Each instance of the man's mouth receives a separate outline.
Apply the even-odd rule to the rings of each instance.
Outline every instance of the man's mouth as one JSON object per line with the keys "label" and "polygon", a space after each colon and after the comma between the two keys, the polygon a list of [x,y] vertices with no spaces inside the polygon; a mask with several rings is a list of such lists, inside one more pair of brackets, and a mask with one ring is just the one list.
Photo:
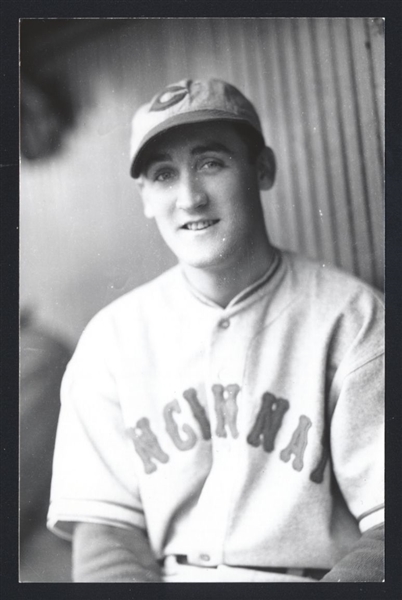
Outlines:
{"label": "man's mouth", "polygon": [[201,220],[193,222],[189,222],[183,225],[182,228],[187,230],[196,231],[206,229],[210,227],[218,222],[218,220]]}

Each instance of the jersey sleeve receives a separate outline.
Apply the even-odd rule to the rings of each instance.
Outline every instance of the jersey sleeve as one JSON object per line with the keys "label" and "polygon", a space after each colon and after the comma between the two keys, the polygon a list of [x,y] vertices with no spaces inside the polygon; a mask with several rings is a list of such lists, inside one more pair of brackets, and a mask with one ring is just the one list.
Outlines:
{"label": "jersey sleeve", "polygon": [[48,528],[61,537],[71,539],[74,522],[98,523],[125,528],[135,526],[145,528],[145,521],[135,474],[133,456],[134,448],[125,428],[113,370],[113,349],[114,343],[112,326],[98,314],[85,330],[64,376],[61,391],[61,408],[55,446],[50,504],[48,515]]}
{"label": "jersey sleeve", "polygon": [[331,424],[331,454],[335,476],[349,509],[357,520],[362,534],[384,522],[384,341],[382,304],[379,303],[373,313],[367,317],[366,321],[341,365],[335,378],[332,391],[337,396]]}

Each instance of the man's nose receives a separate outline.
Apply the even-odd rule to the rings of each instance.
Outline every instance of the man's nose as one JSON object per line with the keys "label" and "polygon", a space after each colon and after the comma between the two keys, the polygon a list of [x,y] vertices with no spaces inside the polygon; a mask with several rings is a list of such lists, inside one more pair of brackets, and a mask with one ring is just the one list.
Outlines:
{"label": "man's nose", "polygon": [[208,200],[207,194],[203,187],[201,182],[198,177],[192,174],[183,177],[178,188],[176,204],[177,208],[189,211],[196,209],[207,204]]}

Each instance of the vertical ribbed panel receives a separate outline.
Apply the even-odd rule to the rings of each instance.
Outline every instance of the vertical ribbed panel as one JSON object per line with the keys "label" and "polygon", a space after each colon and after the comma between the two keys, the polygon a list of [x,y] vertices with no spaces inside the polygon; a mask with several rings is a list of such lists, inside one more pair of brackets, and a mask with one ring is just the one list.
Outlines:
{"label": "vertical ribbed panel", "polygon": [[232,62],[237,65],[234,82],[253,97],[261,113],[268,139],[278,157],[278,179],[276,187],[266,200],[267,223],[272,239],[281,246],[301,251],[322,261],[339,265],[377,285],[382,286],[383,207],[383,38],[376,22],[363,19],[297,19],[245,21],[240,32],[229,26]]}

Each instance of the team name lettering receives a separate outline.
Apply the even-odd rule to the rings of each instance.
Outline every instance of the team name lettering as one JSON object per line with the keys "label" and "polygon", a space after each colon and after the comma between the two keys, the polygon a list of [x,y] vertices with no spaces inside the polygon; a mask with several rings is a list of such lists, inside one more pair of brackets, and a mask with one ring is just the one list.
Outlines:
{"label": "team name lettering", "polygon": [[277,398],[272,394],[268,392],[263,394],[261,406],[255,422],[247,438],[247,442],[252,446],[257,447],[263,444],[263,447],[266,452],[272,452],[274,448],[275,437],[281,425],[285,413],[289,407],[289,402],[281,398]]}
{"label": "team name lettering", "polygon": [[212,385],[212,390],[215,401],[215,409],[217,420],[216,435],[219,437],[227,437],[227,434],[225,426],[228,425],[233,438],[237,438],[239,434],[237,429],[236,422],[238,409],[237,404],[237,396],[240,390],[240,386],[236,384],[231,384],[225,387],[220,384]]}
{"label": "team name lettering", "polygon": [[151,458],[156,459],[163,463],[167,463],[169,460],[169,456],[164,452],[160,446],[156,436],[151,430],[149,420],[146,418],[142,418],[137,423],[135,428],[132,433],[135,449],[143,462],[145,471],[148,474],[155,472],[157,468],[154,462],[152,462]]}
{"label": "team name lettering", "polygon": [[312,424],[310,419],[304,415],[301,415],[299,419],[299,425],[293,434],[289,444],[285,449],[281,451],[280,455],[281,461],[288,462],[293,454],[295,457],[292,463],[293,468],[298,471],[302,470],[304,465],[303,460],[304,454],[307,444],[307,439],[308,431]]}
{"label": "team name lettering", "polygon": [[196,434],[190,426],[186,424],[183,425],[183,431],[187,437],[186,439],[182,439],[179,434],[179,430],[172,414],[174,412],[181,413],[181,409],[177,400],[174,400],[166,405],[163,412],[166,425],[166,429],[173,442],[178,449],[183,451],[190,450],[196,444],[197,438]]}
{"label": "team name lettering", "polygon": [[211,430],[209,421],[206,415],[206,412],[204,408],[200,403],[198,399],[196,390],[194,388],[190,388],[183,392],[183,396],[189,404],[194,417],[198,422],[201,429],[202,435],[204,440],[208,440],[211,439]]}
{"label": "team name lettering", "polygon": [[311,481],[318,484],[323,482],[324,475],[324,471],[329,458],[330,452],[329,447],[329,443],[327,437],[325,429],[321,440],[322,448],[322,452],[319,460],[315,469],[311,472],[310,477]]}
{"label": "team name lettering", "polygon": [[[262,445],[264,452],[271,453],[275,448],[275,441],[290,404],[288,400],[277,397],[268,391],[262,395],[261,404],[254,423],[246,439],[249,445],[256,448]],[[236,384],[223,385],[215,384],[211,388],[214,399],[216,422],[215,433],[217,437],[226,438],[229,432],[233,438],[239,438],[239,432],[237,427],[238,399],[241,388]],[[131,431],[135,449],[141,460],[146,474],[151,474],[157,470],[156,462],[165,463],[169,462],[169,456],[161,447],[156,436],[151,429],[149,419],[144,417],[140,419]],[[196,433],[190,425],[184,424],[179,428],[174,416],[182,412],[179,402],[175,399],[164,406],[163,413],[166,430],[175,447],[181,451],[189,451],[196,445],[198,438]],[[292,435],[288,445],[279,452],[279,459],[288,464],[293,455],[292,468],[299,473],[304,467],[304,456],[308,442],[308,433],[313,424],[307,416],[301,415],[297,426]],[[189,388],[183,392],[183,397],[187,402],[194,418],[199,426],[203,440],[211,440],[211,427],[205,409],[199,400],[195,388]],[[322,451],[319,459],[309,477],[313,483],[322,483],[325,470],[330,454],[327,434],[325,430],[321,439]]]}

